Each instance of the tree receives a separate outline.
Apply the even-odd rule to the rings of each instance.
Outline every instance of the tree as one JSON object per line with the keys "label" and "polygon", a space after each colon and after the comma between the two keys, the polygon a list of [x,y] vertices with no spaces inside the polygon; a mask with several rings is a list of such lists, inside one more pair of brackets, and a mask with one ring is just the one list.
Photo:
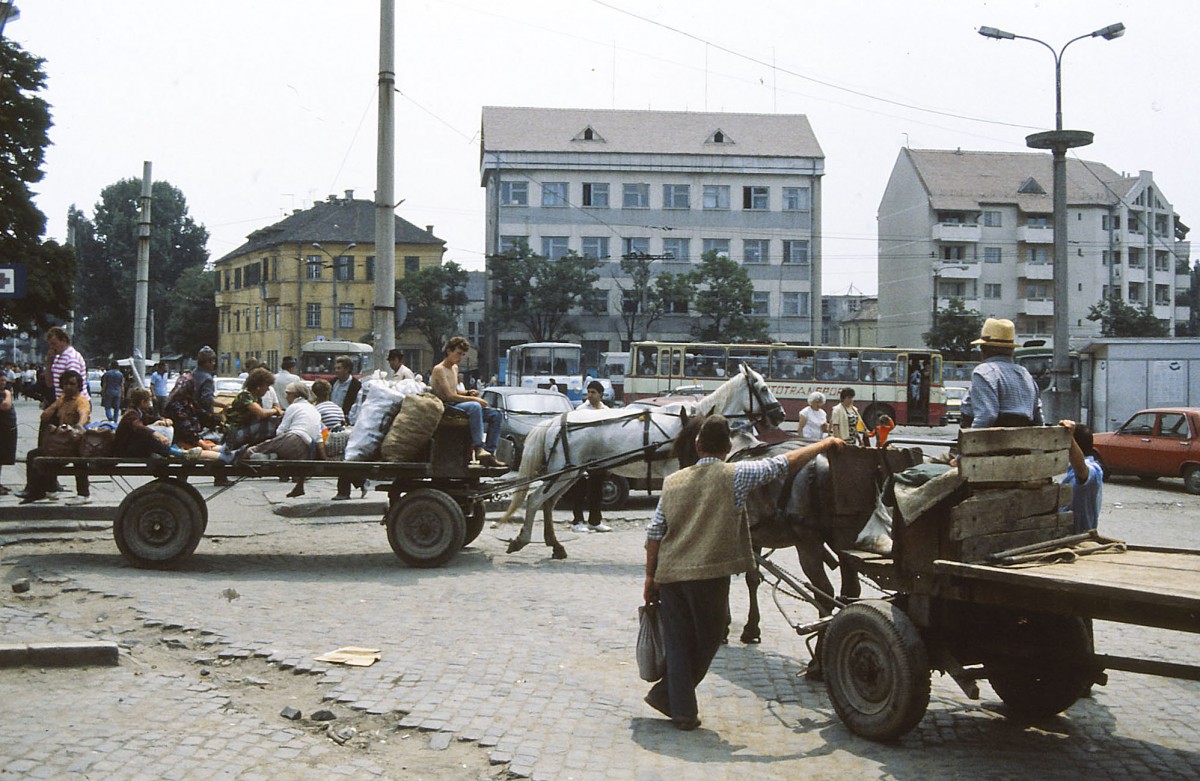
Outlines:
{"label": "tree", "polygon": [[[172,291],[174,305],[171,317],[161,321],[158,304],[152,300],[151,306],[155,309],[156,330],[161,332],[162,343],[170,345],[173,350],[192,357],[204,346],[216,347],[218,340],[218,325],[214,309],[215,272],[204,266],[192,266],[183,271],[179,276]],[[155,347],[162,347],[156,342]]]}
{"label": "tree", "polygon": [[458,328],[460,315],[468,300],[466,289],[468,277],[467,272],[454,261],[419,269],[397,281],[397,288],[407,301],[408,311],[405,327],[413,328],[424,336],[435,356],[441,355],[445,344]]}
{"label": "tree", "polygon": [[47,219],[33,202],[30,185],[43,179],[42,165],[51,121],[48,104],[36,94],[45,87],[43,60],[27,53],[11,40],[0,40],[0,198],[0,264],[24,265],[26,277],[26,296],[21,299],[0,299],[0,334],[8,333],[10,327],[26,331],[39,330],[68,318],[74,302],[75,259],[71,250],[52,241],[41,241]]}
{"label": "tree", "polygon": [[696,311],[702,318],[693,329],[694,337],[704,341],[735,342],[764,342],[769,340],[766,321],[753,315],[753,286],[745,269],[732,260],[713,251],[704,253],[694,281],[701,288],[696,295]]}
{"label": "tree", "polygon": [[[78,287],[81,299],[76,313],[77,325],[76,337],[83,351],[95,355],[127,355],[132,346],[137,253],[137,224],[142,182],[130,177],[103,188],[92,220],[72,206],[68,218],[75,227],[78,264]],[[155,326],[161,335],[194,332],[216,333],[217,313],[212,297],[213,285],[208,288],[208,308],[197,307],[195,301],[183,300],[177,287],[183,273],[192,269],[204,269],[208,259],[206,229],[189,217],[185,195],[167,181],[152,183],[152,217],[150,252],[149,306],[155,310]],[[156,345],[180,351],[185,348],[171,339],[154,339]]]}
{"label": "tree", "polygon": [[558,260],[551,260],[533,252],[523,243],[491,261],[493,322],[498,325],[517,324],[526,330],[531,341],[559,341],[573,332],[574,325],[568,314],[570,309],[579,305],[591,291],[599,276],[594,271],[598,264],[598,260],[571,252]]}
{"label": "tree", "polygon": [[1155,316],[1151,308],[1147,305],[1137,308],[1123,301],[1118,294],[1101,301],[1089,308],[1087,319],[1100,322],[1102,335],[1106,337],[1154,337],[1167,336],[1168,327]]}
{"label": "tree", "polygon": [[923,334],[923,339],[928,347],[941,353],[944,360],[966,361],[971,360],[975,349],[971,342],[978,338],[981,331],[983,318],[978,310],[968,310],[961,298],[951,298],[947,308],[938,313],[934,324],[930,331]]}
{"label": "tree", "polygon": [[695,294],[695,276],[690,273],[675,274],[663,273],[655,277],[652,272],[653,257],[640,254],[625,255],[620,262],[621,271],[631,280],[627,287],[617,280],[616,287],[624,293],[621,311],[621,318],[625,329],[624,338],[629,343],[640,340],[647,340],[650,327],[665,315],[680,310],[681,304],[688,305]]}

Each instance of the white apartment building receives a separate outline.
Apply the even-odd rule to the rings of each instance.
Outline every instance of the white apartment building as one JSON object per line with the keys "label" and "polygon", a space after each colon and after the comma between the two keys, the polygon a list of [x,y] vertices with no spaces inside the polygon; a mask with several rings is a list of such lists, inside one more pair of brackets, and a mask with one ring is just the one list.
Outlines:
{"label": "white apartment building", "polygon": [[[1054,328],[1052,155],[1048,154],[905,149],[900,152],[878,209],[879,344],[920,345],[932,322],[934,308],[943,309],[954,296],[985,316],[1009,318],[1015,322],[1019,341],[1035,338],[1051,340]],[[1072,345],[1100,335],[1100,322],[1087,320],[1088,309],[1115,291],[1133,306],[1148,304],[1174,335],[1176,323],[1187,323],[1190,309],[1177,304],[1177,292],[1189,290],[1187,227],[1183,225],[1147,170],[1133,176],[1117,173],[1104,164],[1070,158],[1067,163],[1069,300],[1067,315]]]}
{"label": "white apartment building", "polygon": [[[597,298],[573,314],[584,348],[586,366],[599,359],[599,352],[628,348],[622,317],[623,289],[630,286],[618,267],[621,256],[640,252],[655,258],[657,273],[694,270],[704,252],[714,249],[741,263],[754,283],[755,312],[767,320],[772,339],[810,344],[820,329],[820,185],[824,170],[824,157],[806,116],[650,111],[484,107],[482,116],[481,185],[486,188],[486,249],[490,258],[524,240],[534,252],[557,259],[570,251],[600,259]],[[682,310],[658,320],[648,338],[688,340],[697,315]],[[490,333],[492,357],[525,338],[521,331]]]}

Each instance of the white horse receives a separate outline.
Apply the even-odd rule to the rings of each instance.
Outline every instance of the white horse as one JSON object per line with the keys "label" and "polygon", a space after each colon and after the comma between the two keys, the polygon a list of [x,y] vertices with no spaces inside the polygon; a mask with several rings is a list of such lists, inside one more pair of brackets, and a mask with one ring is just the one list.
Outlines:
{"label": "white horse", "polygon": [[[553,509],[558,500],[579,478],[587,466],[613,467],[627,463],[668,458],[671,446],[689,416],[719,413],[729,418],[734,425],[743,422],[777,427],[784,419],[784,410],[759,373],[743,365],[738,373],[698,402],[677,402],[657,409],[637,408],[595,410],[581,409],[542,423],[535,427],[526,438],[519,474],[523,481],[531,481],[539,474],[550,475],[534,487],[526,505],[526,517],[519,536],[512,541],[507,550],[512,554],[529,544],[537,509],[543,509],[545,544],[552,547],[554,559],[566,559],[566,549],[557,541],[552,524]],[[514,515],[531,490],[527,484],[515,492],[501,522],[506,522]]]}

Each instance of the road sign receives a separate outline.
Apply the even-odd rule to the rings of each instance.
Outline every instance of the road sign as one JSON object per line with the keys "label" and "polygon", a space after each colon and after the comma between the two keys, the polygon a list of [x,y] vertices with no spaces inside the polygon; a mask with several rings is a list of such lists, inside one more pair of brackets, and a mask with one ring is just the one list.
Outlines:
{"label": "road sign", "polygon": [[0,298],[22,299],[26,296],[27,266],[22,265],[0,265]]}

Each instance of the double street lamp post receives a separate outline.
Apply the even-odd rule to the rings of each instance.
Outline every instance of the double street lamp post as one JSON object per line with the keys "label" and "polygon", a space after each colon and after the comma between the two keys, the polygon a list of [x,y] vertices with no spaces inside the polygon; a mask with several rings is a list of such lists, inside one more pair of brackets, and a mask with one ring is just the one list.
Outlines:
{"label": "double street lamp post", "polygon": [[[333,310],[332,339],[336,340],[339,336],[339,327],[340,315],[338,285],[339,266],[336,257],[323,248],[321,244],[313,241],[310,245],[330,258],[330,263],[328,267],[332,269],[333,297],[332,296]],[[351,242],[343,248],[343,253],[347,252],[356,247],[356,242]]]}
{"label": "double street lamp post", "polygon": [[1067,237],[1066,154],[1067,149],[1088,145],[1094,140],[1091,131],[1063,130],[1061,61],[1064,52],[1073,42],[1086,38],[1097,37],[1112,40],[1125,34],[1124,24],[1116,23],[1070,40],[1058,50],[1042,40],[989,27],[980,27],[978,33],[985,37],[1001,40],[1014,39],[1028,40],[1045,46],[1054,57],[1056,111],[1055,130],[1032,134],[1026,137],[1027,146],[1037,149],[1051,149],[1053,160],[1054,260],[1053,269],[1054,295],[1054,319],[1052,381],[1049,398],[1051,409],[1046,412],[1047,421],[1062,418],[1079,419],[1079,399],[1071,386],[1072,372],[1069,360],[1069,293]]}

